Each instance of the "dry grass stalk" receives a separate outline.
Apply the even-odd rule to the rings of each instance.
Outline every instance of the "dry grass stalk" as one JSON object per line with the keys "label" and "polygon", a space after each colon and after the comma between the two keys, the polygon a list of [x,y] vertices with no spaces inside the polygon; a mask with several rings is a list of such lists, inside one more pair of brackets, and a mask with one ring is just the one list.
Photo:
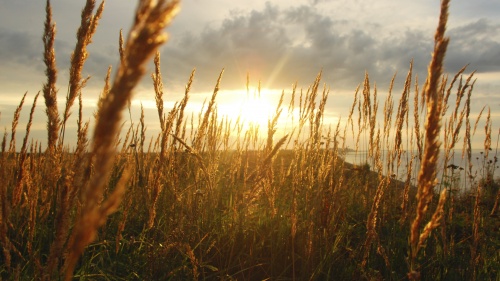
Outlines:
{"label": "dry grass stalk", "polygon": [[[468,77],[466,81],[465,85],[462,86],[462,77],[460,80],[459,87],[458,87],[456,100],[455,109],[453,115],[453,117],[456,121],[458,113],[458,109],[461,103],[461,101],[464,95],[467,88],[472,88],[475,83],[476,79],[471,83],[471,79],[472,79],[475,73],[475,71],[473,71]],[[466,65],[461,71],[463,70],[464,72]],[[451,84],[448,90],[450,89],[452,85]]]}
{"label": "dry grass stalk", "polygon": [[[26,189],[26,197],[30,199],[27,202],[29,210],[27,229],[28,227],[28,235],[29,239],[27,245],[27,249],[29,254],[35,261],[36,266],[39,270],[40,273],[42,268],[39,258],[34,254],[33,247],[34,238],[36,231],[37,221],[37,217],[38,195],[40,191],[38,187],[34,183],[41,179],[37,177],[34,178],[30,173],[27,173],[25,177]],[[34,166],[33,163],[27,164],[26,162],[25,166]]]}
{"label": "dry grass stalk", "polygon": [[394,87],[394,81],[396,77],[396,74],[394,74],[391,80],[389,88],[387,97],[384,103],[384,111],[383,133],[384,139],[387,145],[386,144],[386,149],[389,149],[389,137],[391,130],[392,122],[392,118],[394,103],[392,95],[393,85]]}
{"label": "dry grass stalk", "polygon": [[[316,107],[316,97],[317,99],[319,85],[321,80],[322,72],[320,72],[316,77],[314,82],[308,89],[302,101],[302,94],[301,97],[300,108],[304,107],[300,112],[299,128],[299,132],[301,132],[304,125],[307,120],[308,120],[312,123],[314,119],[314,110]],[[311,127],[312,129],[312,124]]]}
{"label": "dry grass stalk", "polygon": [[378,216],[379,211],[380,207],[385,191],[386,187],[390,184],[390,177],[383,177],[383,166],[381,158],[381,147],[380,130],[379,130],[376,138],[375,143],[377,147],[374,157],[379,175],[379,181],[370,212],[368,218],[366,227],[367,229],[366,239],[364,245],[364,253],[361,265],[365,267],[367,262],[373,240],[376,240],[378,236],[376,229],[378,220],[381,220]]}
{"label": "dry grass stalk", "polygon": [[402,223],[407,220],[406,219],[408,215],[409,195],[410,188],[411,184],[411,179],[413,167],[413,159],[415,158],[412,151],[410,160],[407,166],[407,176],[404,184],[403,195],[403,199],[401,204],[402,214],[400,222]]}
{"label": "dry grass stalk", "polygon": [[441,8],[439,24],[435,36],[435,43],[434,50],[428,70],[428,75],[425,91],[425,97],[427,105],[427,114],[425,128],[425,141],[424,152],[418,177],[418,184],[416,216],[411,226],[410,238],[411,252],[411,265],[409,277],[413,275],[413,271],[417,271],[415,261],[418,253],[419,247],[420,226],[427,212],[429,203],[433,195],[433,189],[436,184],[436,170],[440,147],[439,135],[441,127],[441,122],[442,96],[439,92],[440,85],[439,84],[443,70],[443,62],[449,39],[444,37],[448,15],[449,0],[443,0],[441,3]]}
{"label": "dry grass stalk", "polygon": [[163,95],[163,85],[161,76],[160,63],[160,53],[161,52],[157,51],[154,60],[155,68],[155,72],[151,75],[155,92],[155,99],[159,117],[160,121],[160,125],[162,132],[165,130],[165,121]]}
{"label": "dry grass stalk", "polygon": [[1,150],[2,154],[2,160],[5,155],[6,151],[7,135],[7,130],[6,127],[4,130],[4,134],[2,140]]}
{"label": "dry grass stalk", "polygon": [[[476,277],[477,264],[479,263],[480,255],[478,255],[478,246],[480,238],[479,230],[482,218],[481,217],[481,211],[480,207],[483,188],[482,183],[478,184],[475,196],[474,210],[473,229],[473,244],[471,250],[471,265],[474,271],[473,276],[474,280]],[[484,157],[484,159],[487,159],[491,145],[491,114],[489,106],[488,111],[487,118],[485,124]],[[492,180],[490,174],[483,174],[483,178],[487,181]],[[485,173],[489,173],[489,171],[485,171]]]}
{"label": "dry grass stalk", "polygon": [[451,142],[447,148],[449,150],[453,149],[455,145],[459,138],[460,134],[461,127],[463,123],[463,121],[466,115],[468,110],[467,108],[467,104],[470,104],[470,99],[474,83],[470,86],[470,90],[468,95],[464,106],[460,114],[456,120],[457,116],[456,115],[457,111],[455,111],[454,118],[455,123],[456,121],[456,125],[453,131]]}
{"label": "dry grass stalk", "polygon": [[203,159],[199,153],[193,148],[186,143],[181,139],[178,137],[174,135],[171,136],[173,137],[185,147],[187,152],[193,155],[199,162],[202,168],[202,169],[208,178],[208,172],[203,162]]}
{"label": "dry grass stalk", "polygon": [[[160,152],[154,165],[155,168],[151,170],[149,176],[151,184],[148,189],[149,201],[149,213],[148,228],[151,228],[154,224],[154,220],[156,216],[156,207],[159,196],[163,189],[163,179],[164,175],[161,171],[162,164],[170,160],[167,160],[168,144],[168,137],[171,133],[173,127],[174,119],[177,114],[178,109],[176,103],[173,108],[170,112],[165,121],[164,131],[161,132],[161,137]],[[193,149],[193,154],[199,159],[202,166],[203,171],[207,174],[206,169],[200,156]],[[175,136],[173,137],[179,141],[179,139]],[[210,183],[208,175],[207,179]]]}
{"label": "dry grass stalk", "polygon": [[79,135],[81,132],[82,127],[83,123],[83,99],[81,91],[78,96],[79,100],[78,114],[77,125],[77,134]]}
{"label": "dry grass stalk", "polygon": [[407,121],[408,107],[409,107],[408,103],[410,92],[412,75],[413,71],[413,61],[411,61],[409,70],[406,78],[403,92],[399,102],[397,114],[396,119],[396,131],[395,144],[395,148],[394,152],[397,153],[394,157],[397,156],[398,162],[397,161],[399,167],[401,159],[402,150],[401,146],[402,142],[402,132],[403,126],[405,122],[405,118]]}
{"label": "dry grass stalk", "polygon": [[[491,211],[489,215],[491,217],[496,217],[500,202],[500,188],[497,192],[497,193],[494,204]],[[497,147],[498,149],[498,144],[500,140],[500,129],[499,129],[497,137]],[[495,155],[495,160],[496,158],[496,153]]]}
{"label": "dry grass stalk", "polygon": [[431,219],[425,226],[420,234],[417,246],[417,250],[424,246],[427,239],[430,236],[431,232],[441,224],[444,218],[443,213],[444,215],[444,205],[446,201],[447,195],[447,190],[443,189],[441,192],[439,199],[438,204],[434,213]]}
{"label": "dry grass stalk", "polygon": [[212,111],[216,105],[215,106],[215,101],[217,94],[219,90],[220,84],[224,70],[224,68],[220,73],[218,78],[211,98],[202,120],[201,121],[198,126],[198,130],[196,136],[193,146],[194,150],[201,151],[202,146],[202,142],[203,136],[206,132],[207,128],[209,124],[209,118]]}
{"label": "dry grass stalk", "polygon": [[[378,109],[377,90],[376,84],[374,84],[373,95],[373,107],[370,114],[369,119],[369,126],[370,131],[369,135],[370,143],[370,148],[369,150],[372,156],[373,157],[377,152],[373,150],[378,149],[376,143],[374,143],[374,138],[376,123],[377,113]],[[374,158],[374,164],[376,160]]]}
{"label": "dry grass stalk", "polygon": [[97,105],[97,109],[95,113],[94,112],[94,117],[96,120],[99,115],[99,112],[101,109],[103,105],[103,102],[108,94],[110,89],[110,77],[112,69],[111,65],[110,67],[109,65],[105,79],[105,84],[102,92],[100,93]]}
{"label": "dry grass stalk", "polygon": [[362,103],[361,99],[359,99],[358,102],[357,106],[358,112],[358,116],[357,123],[358,127],[356,131],[357,131],[356,141],[355,148],[356,153],[359,149],[359,145],[361,138],[361,134],[364,129],[364,125],[362,126],[363,113],[361,105]]}
{"label": "dry grass stalk", "polygon": [[19,104],[14,113],[14,115],[11,128],[11,137],[9,145],[9,153],[14,153],[16,152],[15,143],[16,128],[18,124],[20,116],[20,113],[22,109],[27,93],[25,93],[22,98]]}
{"label": "dry grass stalk", "polygon": [[119,36],[119,48],[120,64],[125,65],[126,62],[125,59],[124,42],[123,31],[124,30],[120,29]]}
{"label": "dry grass stalk", "polygon": [[56,216],[55,221],[56,225],[55,234],[55,238],[50,248],[49,255],[47,259],[47,264],[44,270],[44,278],[48,280],[53,279],[61,258],[63,255],[64,246],[67,242],[71,223],[70,212],[71,208],[76,205],[78,206],[77,197],[80,193],[84,185],[88,184],[90,176],[90,168],[86,166],[86,151],[88,143],[87,134],[89,123],[87,122],[78,129],[77,147],[75,151],[71,170],[67,174],[56,198]]}
{"label": "dry grass stalk", "polygon": [[[124,51],[124,59],[117,72],[112,88],[104,101],[95,127],[92,151],[92,157],[96,159],[94,165],[96,173],[85,191],[85,202],[81,216],[76,222],[68,248],[69,253],[65,265],[65,279],[70,280],[78,258],[82,253],[85,247],[95,239],[97,228],[104,223],[107,215],[117,207],[121,197],[118,187],[114,193],[101,205],[99,203],[102,197],[106,183],[113,165],[115,151],[114,146],[121,118],[121,113],[130,99],[133,89],[145,72],[145,63],[154,54],[158,47],[166,41],[167,37],[163,32],[164,27],[169,24],[178,9],[178,1],[141,1],[138,6],[134,23],[131,29]],[[122,182],[123,189],[126,182]],[[122,175],[122,179],[127,178]]]}
{"label": "dry grass stalk", "polygon": [[[95,239],[97,228],[105,223],[107,217],[116,211],[125,192],[126,186],[131,174],[131,168],[129,165],[123,172],[114,190],[102,204],[99,208],[94,208],[89,212],[84,212],[74,228],[68,244],[69,250],[63,269],[65,273],[65,280],[71,280],[73,273],[73,271],[79,256],[83,251],[85,246]],[[82,229],[82,225],[89,228]],[[87,205],[84,205],[84,209],[86,209]],[[95,227],[92,230],[91,227]]]}
{"label": "dry grass stalk", "polygon": [[[452,89],[454,84],[457,80],[460,75],[465,71],[468,65],[466,65],[456,73],[448,87],[447,92],[446,90],[446,95],[444,96],[444,100],[443,105],[444,103],[443,116],[444,116],[448,108],[448,101],[449,97],[451,94],[451,89]],[[460,104],[461,95],[459,90],[457,93],[457,98],[456,103],[459,104]],[[460,78],[460,86],[461,84],[462,78]]]}
{"label": "dry grass stalk", "polygon": [[491,111],[489,107],[488,108],[488,112],[485,124],[485,131],[484,150],[484,158],[487,159],[489,155],[489,152],[491,148],[491,125],[492,127],[491,118]]}
{"label": "dry grass stalk", "polygon": [[[448,82],[448,75],[446,74],[447,75],[443,75],[441,80],[442,80],[440,84],[441,84],[439,91],[443,96],[443,114],[442,112],[443,117],[448,108],[448,100],[451,93],[451,91],[445,91],[446,86]],[[462,84],[462,77],[460,79],[459,88],[459,90]],[[446,104],[444,104],[445,103],[446,101]]]}
{"label": "dry grass stalk", "polygon": [[76,203],[75,200],[77,195],[80,195],[82,188],[86,185],[90,178],[90,174],[91,168],[87,166],[88,164],[87,154],[88,140],[87,134],[89,125],[89,122],[84,123],[78,131],[77,147],[74,153],[74,158],[72,166],[72,170],[74,174],[72,185],[72,187],[70,190],[69,201],[72,203]]}
{"label": "dry grass stalk", "polygon": [[478,124],[482,116],[482,114],[485,108],[486,108],[486,104],[481,110],[478,115],[476,121],[474,125],[474,129],[473,130],[472,135],[476,135],[475,134],[477,127]]}
{"label": "dry grass stalk", "polygon": [[[355,130],[354,129],[354,124],[352,116],[353,116],[354,110],[358,101],[358,94],[360,87],[360,85],[358,85],[356,89],[354,94],[354,98],[349,114],[347,123],[348,125],[350,122],[351,126],[351,131],[354,139],[355,136],[354,135]],[[346,131],[348,126],[347,124],[344,130],[345,131]]]}
{"label": "dry grass stalk", "polygon": [[115,253],[118,253],[120,246],[120,242],[123,237],[122,234],[125,228],[127,219],[129,214],[130,207],[132,203],[133,196],[130,196],[131,192],[127,192],[124,207],[122,213],[121,219],[118,224],[116,237],[115,240],[116,245],[115,248]]}
{"label": "dry grass stalk", "polygon": [[23,139],[23,143],[20,151],[21,153],[21,158],[26,157],[27,147],[29,135],[33,119],[36,106],[37,100],[39,96],[40,92],[38,92],[36,96],[34,98],[30,113],[28,122],[26,126],[25,135],[25,136]]}
{"label": "dry grass stalk", "polygon": [[[450,154],[453,150],[460,136],[460,132],[463,122],[464,118],[468,117],[468,112],[471,112],[468,108],[470,104],[470,99],[473,88],[475,81],[471,84],[470,83],[471,78],[474,74],[474,71],[468,78],[465,85],[463,87],[461,79],[457,92],[457,96],[455,106],[453,113],[450,117],[445,132],[445,145],[444,168],[448,165],[449,161],[452,156]],[[467,98],[461,111],[459,116],[458,111],[460,107],[462,99],[464,95],[467,88],[469,88]],[[450,86],[447,91],[447,96],[451,89],[451,84]],[[458,74],[457,74],[452,82],[453,84]],[[464,66],[461,71],[465,70]]]}
{"label": "dry grass stalk", "polygon": [[[481,257],[478,253],[478,248],[480,237],[479,229],[481,224],[482,217],[481,216],[481,211],[480,207],[483,188],[481,182],[477,187],[475,198],[474,208],[473,231],[473,244],[471,250],[471,265],[473,269],[473,280],[477,279],[476,278],[477,266],[479,262]],[[488,112],[487,117],[485,123],[484,158],[484,159],[488,159],[489,152],[491,148],[491,112],[488,106]],[[483,178],[487,181],[491,180],[492,175],[489,174],[489,171],[484,171],[488,174],[483,174]]]}
{"label": "dry grass stalk", "polygon": [[[272,120],[270,118],[268,121],[268,130],[266,146],[265,146],[264,150],[267,154],[272,149],[273,143],[273,137],[276,131],[277,122],[282,111],[281,105],[283,101],[284,93],[282,93],[276,109],[275,114]],[[316,136],[318,134],[318,127],[314,126],[311,129],[311,133]],[[315,124],[319,123],[320,122],[319,118]],[[315,137],[318,138],[320,137]]]}
{"label": "dry grass stalk", "polygon": [[95,32],[104,9],[104,1],[102,1],[94,16],[92,13],[95,7],[95,0],[87,0],[86,4],[81,13],[81,23],[77,33],[77,42],[71,57],[71,65],[69,73],[69,81],[68,92],[66,98],[66,103],[61,126],[60,138],[60,144],[61,146],[64,140],[66,122],[70,115],[70,110],[77,96],[83,87],[86,80],[82,80],[82,76],[81,74],[86,60],[88,56],[87,47],[92,41],[92,37]]}
{"label": "dry grass stalk", "polygon": [[471,258],[470,263],[473,270],[473,280],[476,280],[477,265],[481,257],[478,253],[478,248],[480,237],[479,231],[481,223],[482,218],[481,217],[481,211],[480,207],[482,194],[482,188],[481,184],[478,184],[475,196],[474,209],[473,216],[474,214],[472,232],[472,237]]}
{"label": "dry grass stalk", "polygon": [[144,107],[143,106],[141,101],[141,113],[138,126],[140,125],[140,138],[138,144],[139,151],[141,155],[142,157],[144,153],[144,148],[146,129],[147,129],[145,123]]}
{"label": "dry grass stalk", "polygon": [[499,208],[500,202],[500,189],[497,193],[494,205],[492,208],[491,212],[490,213],[490,217],[494,217],[498,216],[497,213]]}
{"label": "dry grass stalk", "polygon": [[[26,171],[25,166],[25,162],[27,155],[27,140],[28,140],[31,127],[33,119],[34,112],[36,107],[36,103],[39,95],[39,92],[35,97],[33,103],[30,113],[29,120],[26,127],[26,134],[24,138],[21,150],[19,156],[19,165],[17,178],[16,185],[13,191],[11,204],[14,207],[20,202],[23,191],[23,182],[25,175]],[[24,96],[23,99],[24,101]]]}
{"label": "dry grass stalk", "polygon": [[[470,116],[470,98],[471,92],[469,91],[465,106],[466,110],[465,117],[465,133],[464,142],[462,150],[462,158],[466,157],[465,156],[465,153],[467,153],[466,161],[468,164],[468,169],[466,174],[470,176],[472,175],[472,167],[473,169],[472,160],[471,135],[471,124],[469,116]],[[467,179],[464,184],[467,185]],[[469,178],[471,182],[472,182],[472,178]]]}
{"label": "dry grass stalk", "polygon": [[419,104],[418,100],[419,96],[418,80],[418,76],[416,77],[415,78],[415,86],[414,107],[414,131],[415,139],[417,146],[417,151],[418,151],[417,155],[420,161],[422,160],[423,150],[422,137],[420,125]]}
{"label": "dry grass stalk", "polygon": [[65,179],[64,183],[59,190],[59,193],[56,198],[56,207],[57,205],[55,223],[56,225],[54,242],[52,243],[47,261],[47,265],[44,274],[44,280],[50,280],[56,276],[53,276],[62,256],[64,247],[68,236],[69,229],[69,214],[71,206],[70,197],[70,188],[72,184],[74,176],[74,172],[69,172]]}
{"label": "dry grass stalk", "polygon": [[[131,149],[129,141],[132,129],[132,128],[133,127],[129,126],[126,133],[124,138],[119,137],[118,141],[121,145],[121,147],[119,151],[119,155],[120,154],[127,152],[128,152],[129,149]],[[121,132],[125,123],[122,123],[122,125],[120,130]]]}
{"label": "dry grass stalk", "polygon": [[286,141],[289,135],[285,135],[279,140],[263,159],[256,169],[249,173],[249,174],[245,179],[245,183],[250,181],[257,182],[261,180],[265,177],[266,172],[270,167],[272,163],[272,161],[274,157]]}
{"label": "dry grass stalk", "polygon": [[46,111],[48,118],[47,128],[48,134],[48,151],[54,154],[59,132],[59,115],[57,105],[57,91],[56,87],[57,75],[57,70],[54,46],[56,31],[56,25],[52,21],[52,11],[50,3],[50,0],[47,0],[46,7],[46,20],[44,26],[44,33],[43,37],[44,49],[44,62],[46,66],[45,75],[46,73],[47,81],[43,86],[43,94],[46,106]]}
{"label": "dry grass stalk", "polygon": [[370,84],[369,77],[367,72],[365,72],[365,77],[363,85],[363,111],[362,109],[363,115],[363,124],[368,124],[370,116],[371,116],[371,109],[370,88]]}
{"label": "dry grass stalk", "polygon": [[165,120],[165,124],[164,131],[160,133],[161,137],[160,150],[159,157],[159,161],[165,161],[168,150],[169,138],[168,138],[171,133],[173,126],[175,117],[177,116],[178,108],[178,103],[176,102],[171,110]]}
{"label": "dry grass stalk", "polygon": [[293,114],[295,107],[295,98],[296,94],[297,82],[296,82],[292,85],[292,89],[291,98],[288,107],[288,114],[291,118],[291,121],[293,125],[294,123],[294,114]]}
{"label": "dry grass stalk", "polygon": [[191,86],[194,80],[195,70],[196,69],[193,69],[187,84],[185,88],[185,94],[181,102],[180,103],[176,124],[175,133],[176,136],[180,136],[182,139],[184,136],[184,134],[180,135],[181,131],[182,123],[183,125],[183,122],[185,127],[184,112],[186,107],[189,100],[189,93],[191,89]]}

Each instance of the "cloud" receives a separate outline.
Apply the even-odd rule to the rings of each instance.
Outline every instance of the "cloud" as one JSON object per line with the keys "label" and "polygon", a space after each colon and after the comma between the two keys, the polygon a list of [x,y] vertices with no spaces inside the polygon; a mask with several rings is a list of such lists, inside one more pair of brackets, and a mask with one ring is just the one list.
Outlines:
{"label": "cloud", "polygon": [[253,11],[243,16],[237,16],[224,20],[219,28],[206,28],[199,34],[187,34],[180,38],[173,38],[167,45],[164,52],[163,60],[170,70],[166,77],[172,77],[172,80],[181,81],[187,79],[189,74],[194,67],[198,69],[200,75],[214,74],[209,77],[210,82],[204,83],[204,86],[213,85],[217,77],[213,77],[223,68],[227,68],[223,84],[232,88],[244,86],[247,70],[253,78],[257,79],[266,77],[271,73],[282,55],[286,53],[286,49],[290,42],[283,26],[276,19],[279,15],[279,9],[268,4],[263,11]]}
{"label": "cloud", "polygon": [[0,59],[4,63],[12,63],[27,64],[39,59],[41,54],[40,49],[35,47],[42,45],[41,35],[38,43],[33,37],[26,33],[22,32],[11,31],[0,27]]}
{"label": "cloud", "polygon": [[[244,13],[240,12],[229,16],[218,26],[211,26],[198,33],[188,33],[171,40],[163,52],[163,62],[168,70],[166,75],[173,81],[186,81],[192,68],[196,67],[199,71],[195,81],[201,88],[212,87],[215,83],[217,73],[223,68],[227,69],[222,82],[224,88],[233,89],[244,87],[247,71],[253,81],[262,80],[263,85],[279,88],[289,88],[294,81],[305,87],[311,82],[319,71],[323,69],[324,81],[345,89],[352,89],[363,80],[364,72],[368,71],[373,80],[387,85],[395,72],[403,73],[407,71],[410,61],[414,59],[414,69],[423,81],[433,47],[433,30],[415,28],[392,32],[388,32],[378,24],[361,27],[354,21],[343,19],[337,20],[313,6],[281,7],[268,3],[263,9],[255,9]],[[446,61],[447,70],[452,73],[457,71],[467,63],[483,71],[497,71],[500,66],[500,48],[497,34],[500,26],[486,20],[478,21],[451,29],[448,34],[452,38]]]}
{"label": "cloud", "polygon": [[474,22],[454,28],[449,31],[449,35],[451,39],[449,50],[447,54],[447,62],[451,71],[456,71],[465,65],[470,64],[472,69],[476,69],[480,72],[496,72],[500,71],[500,36],[498,36],[500,29],[500,24],[495,24],[485,19],[480,19]]}
{"label": "cloud", "polygon": [[[358,18],[339,12],[339,5],[345,7],[347,2],[330,2],[326,0],[303,1],[309,5],[292,6],[267,3],[250,10],[233,8],[225,17],[202,28],[189,28],[188,16],[180,17],[183,23],[167,30],[172,37],[162,49],[162,71],[167,92],[175,93],[174,100],[180,96],[193,68],[198,69],[191,92],[208,92],[213,89],[220,71],[225,68],[221,86],[224,91],[245,88],[247,72],[254,87],[260,79],[264,88],[289,89],[297,81],[300,87],[307,88],[321,70],[323,81],[332,87],[334,91],[352,92],[363,80],[365,71],[369,73],[371,82],[376,82],[380,89],[387,89],[393,75],[397,72],[396,88],[402,86],[410,61],[414,59],[414,71],[419,74],[420,81],[424,81],[433,45],[433,30],[416,25],[396,30],[374,20],[371,24],[369,17]],[[446,70],[450,73],[456,72],[466,64],[480,72],[500,71],[499,24],[490,20],[480,19],[449,29],[451,40],[446,59]],[[42,59],[43,46],[40,34],[24,29],[9,30],[0,28],[0,58],[3,64],[12,66],[8,73],[1,69],[3,85],[13,85],[14,81],[30,80],[39,89],[44,81],[43,77],[44,65]],[[89,56],[83,71],[83,76],[92,75],[88,88],[101,89],[108,65],[112,65],[115,71],[118,60],[117,41],[108,38],[117,38],[119,28],[124,27],[125,36],[130,22],[118,14],[132,9],[132,4],[123,5],[119,2],[111,2],[107,6],[93,43],[89,47]],[[58,87],[64,91],[67,81],[70,56],[76,42],[74,35],[79,23],[80,4],[54,3],[54,15],[59,30],[56,40],[56,52],[59,71]],[[151,87],[150,79],[143,78],[143,87]],[[357,1],[351,9],[367,8]],[[151,63],[146,77],[153,70]],[[334,10],[325,10],[333,4]],[[71,26],[66,25],[65,21],[71,21]],[[27,64],[31,67],[16,67]]]}
{"label": "cloud", "polygon": [[[193,88],[208,92],[213,87],[220,71],[225,68],[222,87],[229,90],[245,87],[247,71],[254,85],[260,79],[263,85],[275,88],[288,88],[296,81],[303,87],[307,87],[322,69],[325,82],[338,88],[352,90],[363,78],[366,70],[372,79],[380,84],[388,84],[393,74],[407,72],[410,60],[414,58],[414,70],[424,76],[433,46],[433,29],[428,30],[420,26],[394,31],[376,22],[370,23],[366,17],[358,19],[337,11],[338,5],[344,7],[346,3],[330,2],[326,0],[307,0],[308,5],[290,6],[267,3],[261,8],[250,10],[233,10],[223,19],[210,23],[204,28],[189,28],[189,21],[183,20],[183,26],[174,26],[167,31],[172,34],[170,40],[162,50],[162,64],[166,85],[178,89],[183,88],[193,68],[198,69]],[[472,68],[483,72],[497,71],[500,66],[499,24],[486,20],[478,20],[448,30],[451,41],[446,61],[448,72],[455,72],[469,62]],[[101,84],[109,65],[116,66],[118,59],[117,40],[103,40],[110,37],[117,38],[119,27],[128,28],[129,21],[123,19],[116,13],[132,9],[131,4],[123,5],[117,2],[110,2],[111,8],[107,7],[94,41],[89,47],[89,57],[84,69],[84,75],[92,75],[91,83]],[[32,65],[38,73],[43,71],[41,34],[34,36],[31,31],[0,29],[0,57],[3,63]],[[73,19],[79,15],[80,5],[60,3],[53,4],[58,29],[63,31],[56,39],[56,54],[62,82],[69,67],[69,61],[75,42],[74,35],[68,36],[63,34],[74,34],[79,23]],[[335,13],[325,12],[327,5],[335,6]],[[62,24],[71,17],[71,27]],[[361,2],[355,2],[357,9],[364,8]],[[67,8],[71,12],[63,13],[62,8]],[[146,77],[143,83],[150,83]]]}

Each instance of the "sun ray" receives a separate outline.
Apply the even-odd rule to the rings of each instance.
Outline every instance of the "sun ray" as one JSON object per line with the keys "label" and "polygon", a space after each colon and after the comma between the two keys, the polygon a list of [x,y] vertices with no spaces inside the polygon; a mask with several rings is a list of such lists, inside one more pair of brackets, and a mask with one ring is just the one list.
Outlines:
{"label": "sun ray", "polygon": [[278,102],[277,97],[280,97],[275,93],[279,92],[267,89],[252,89],[248,90],[246,89],[239,91],[232,91],[224,93],[224,98],[221,98],[218,105],[219,114],[232,120],[236,120],[239,118],[243,125],[247,128],[251,126],[255,127],[259,127],[261,132],[267,128],[269,118],[271,118],[275,111]]}

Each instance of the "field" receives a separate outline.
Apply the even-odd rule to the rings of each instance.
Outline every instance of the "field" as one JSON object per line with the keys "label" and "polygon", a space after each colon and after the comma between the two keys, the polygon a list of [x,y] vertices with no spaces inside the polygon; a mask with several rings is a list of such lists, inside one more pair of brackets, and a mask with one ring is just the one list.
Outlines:
{"label": "field", "polygon": [[[492,145],[492,123],[488,106],[480,112],[471,112],[475,79],[466,67],[450,77],[442,72],[448,41],[445,35],[449,1],[442,2],[432,59],[425,82],[419,83],[410,64],[402,93],[392,93],[392,82],[388,97],[381,101],[368,74],[355,92],[351,110],[345,123],[325,124],[324,118],[329,92],[322,84],[320,73],[309,88],[284,92],[264,132],[252,124],[219,116],[217,110],[217,96],[223,72],[215,83],[213,95],[198,116],[186,114],[194,73],[188,80],[184,97],[170,110],[165,110],[158,47],[166,41],[163,30],[175,13],[177,2],[158,2],[139,5],[136,20],[127,39],[121,36],[118,49],[121,60],[115,79],[108,77],[95,112],[95,127],[90,135],[88,117],[82,115],[82,97],[86,80],[81,73],[87,56],[86,49],[99,22],[103,7],[89,0],[82,12],[82,23],[73,55],[64,111],[57,108],[57,71],[54,46],[55,30],[49,1],[43,39],[47,81],[31,105],[29,121],[23,133],[17,126],[25,103],[25,94],[14,114],[11,128],[3,137],[0,160],[0,244],[0,280],[395,280],[500,280],[500,221],[499,217],[500,183],[495,177],[498,145]],[[145,65],[154,57],[155,71],[152,75],[161,133],[151,139],[147,138],[144,115],[138,120],[128,120],[133,89],[145,73]],[[47,146],[43,148],[38,140],[29,140],[34,110],[44,110],[47,115]],[[72,108],[78,108],[77,142],[71,147],[64,146],[65,129]],[[479,130],[484,131],[482,158],[472,159],[472,144]],[[365,164],[355,165],[344,161],[346,153],[366,150]],[[290,118],[290,130],[284,134],[278,132],[278,118]],[[449,161],[459,152],[468,164],[461,168]],[[24,134],[23,144],[16,144],[15,134]],[[348,135],[357,141],[352,147],[345,143]],[[401,163],[406,163],[404,176],[399,175]],[[37,107],[37,98],[44,100],[45,108]]]}

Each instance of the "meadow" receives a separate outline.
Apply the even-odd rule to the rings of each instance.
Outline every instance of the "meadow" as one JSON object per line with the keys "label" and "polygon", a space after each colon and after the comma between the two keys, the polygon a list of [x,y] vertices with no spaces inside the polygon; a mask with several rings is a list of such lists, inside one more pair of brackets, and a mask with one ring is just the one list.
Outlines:
{"label": "meadow", "polygon": [[[325,124],[324,118],[329,89],[321,83],[321,72],[307,89],[294,88],[283,93],[264,131],[254,125],[220,116],[217,110],[217,98],[223,73],[215,83],[213,94],[198,115],[186,114],[194,72],[187,80],[184,98],[168,110],[163,107],[165,101],[158,49],[166,40],[164,29],[174,17],[179,3],[175,1],[140,1],[134,23],[127,38],[120,36],[117,50],[120,54],[120,63],[113,80],[109,72],[94,115],[95,125],[91,134],[81,110],[86,80],[81,76],[89,46],[105,5],[86,0],[71,62],[70,75],[64,109],[60,111],[56,86],[58,72],[55,59],[55,26],[48,0],[43,34],[46,81],[40,94],[32,102],[29,121],[24,131],[17,126],[26,101],[24,95],[14,114],[11,127],[3,136],[0,160],[0,262],[0,279],[5,280],[500,280],[500,256],[499,181],[495,178],[498,145],[492,145],[492,124],[488,106],[480,112],[471,112],[475,77],[466,67],[449,77],[442,69],[449,39],[445,36],[449,1],[443,1],[427,76],[423,84],[417,78],[410,63],[402,93],[393,93],[393,82],[385,99],[381,101],[368,73],[353,95],[352,107],[345,123]],[[146,138],[145,114],[138,120],[132,120],[130,103],[134,88],[146,73],[146,64],[154,58],[155,70],[151,75],[161,132],[153,138]],[[47,145],[42,147],[40,141],[29,139],[34,110],[45,110],[47,117]],[[77,115],[77,142],[71,147],[63,145],[67,122],[73,108]],[[481,158],[472,159],[472,145],[478,130],[485,130]],[[346,153],[364,150],[364,164],[356,165],[344,161]],[[291,119],[288,133],[278,134],[277,121],[284,117]],[[468,165],[460,167],[451,162],[457,152]],[[15,134],[25,134],[21,146],[15,142]],[[357,141],[349,149],[345,140],[349,135]],[[399,174],[401,163],[405,164],[403,177]]]}

